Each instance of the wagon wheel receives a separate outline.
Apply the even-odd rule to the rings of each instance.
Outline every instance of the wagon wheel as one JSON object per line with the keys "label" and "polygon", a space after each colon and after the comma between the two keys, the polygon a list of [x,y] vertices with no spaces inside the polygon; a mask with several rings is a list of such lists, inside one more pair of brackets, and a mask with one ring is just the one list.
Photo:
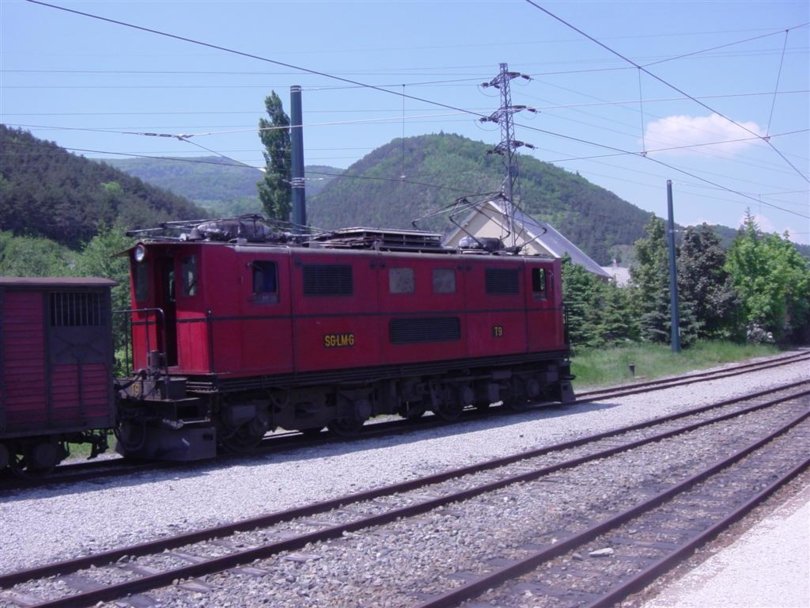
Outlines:
{"label": "wagon wheel", "polygon": [[330,432],[340,437],[350,438],[358,435],[361,431],[364,424],[364,420],[359,420],[355,417],[344,417],[332,420],[327,426]]}
{"label": "wagon wheel", "polygon": [[237,454],[243,454],[248,453],[255,449],[263,439],[265,432],[258,432],[252,429],[252,425],[248,422],[235,429],[230,429],[223,433],[221,444],[226,451]]}
{"label": "wagon wheel", "polygon": [[8,464],[8,468],[15,477],[25,479],[30,477],[25,470],[26,466],[25,461],[23,456],[19,454],[11,454]]}
{"label": "wagon wheel", "polygon": [[36,479],[44,477],[53,471],[56,465],[38,468],[31,468],[25,457],[19,454],[15,454],[10,458],[8,467],[14,476],[21,479]]}

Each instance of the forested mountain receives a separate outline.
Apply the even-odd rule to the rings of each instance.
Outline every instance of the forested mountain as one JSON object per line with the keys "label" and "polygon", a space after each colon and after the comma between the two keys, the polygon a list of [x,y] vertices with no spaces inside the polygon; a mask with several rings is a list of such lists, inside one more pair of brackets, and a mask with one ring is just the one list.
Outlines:
{"label": "forested mountain", "polygon": [[102,225],[110,226],[117,224],[131,228],[152,226],[168,220],[189,219],[204,216],[203,210],[184,198],[157,188],[114,168],[71,154],[53,143],[37,139],[27,132],[0,125],[0,229],[14,234],[48,238],[74,249],[91,239]]}
{"label": "forested mountain", "polygon": [[[104,159],[104,162],[156,186],[188,198],[209,211],[211,215],[236,215],[242,213],[259,213],[263,210],[258,195],[257,184],[262,178],[262,172],[258,169],[236,163],[226,158],[212,156],[181,159],[167,158],[132,158]],[[315,165],[306,167],[306,190],[308,196],[315,196],[341,170],[326,166]]]}
{"label": "forested mountain", "polygon": [[[451,205],[456,198],[464,196],[474,200],[484,194],[500,192],[504,172],[501,156],[487,153],[491,146],[456,135],[434,134],[395,140],[371,153],[347,169],[342,176],[328,184],[320,194],[308,198],[308,216],[312,225],[327,228],[350,225],[411,228],[413,219],[429,215]],[[521,156],[519,160],[519,193],[523,209],[531,215],[552,224],[599,263],[607,265],[623,246],[630,246],[643,235],[649,214],[579,176],[533,158]],[[450,225],[445,215],[418,222],[418,227],[441,230]]]}
{"label": "forested mountain", "polygon": [[154,185],[183,196],[202,205],[212,201],[228,201],[243,198],[254,198],[258,200],[256,184],[261,178],[262,174],[258,169],[236,163],[223,157],[210,156],[187,158],[116,158],[104,159],[103,162]]}

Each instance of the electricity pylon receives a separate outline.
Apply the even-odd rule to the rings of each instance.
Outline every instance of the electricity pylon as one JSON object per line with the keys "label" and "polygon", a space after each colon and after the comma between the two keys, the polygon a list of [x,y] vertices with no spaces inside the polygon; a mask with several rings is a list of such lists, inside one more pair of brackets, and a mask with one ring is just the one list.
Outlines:
{"label": "electricity pylon", "polygon": [[515,150],[520,147],[535,149],[535,145],[516,140],[514,134],[513,114],[522,111],[537,112],[537,110],[524,105],[512,105],[511,98],[510,84],[513,79],[518,78],[530,80],[530,76],[517,72],[509,71],[507,63],[500,63],[500,73],[490,81],[481,84],[483,88],[494,87],[500,90],[501,96],[501,106],[489,116],[480,118],[480,122],[493,122],[500,125],[501,135],[501,140],[490,153],[495,153],[503,156],[506,172],[502,185],[501,192],[506,202],[507,225],[513,240],[516,238],[514,226],[515,205],[514,198],[517,188],[518,171]]}

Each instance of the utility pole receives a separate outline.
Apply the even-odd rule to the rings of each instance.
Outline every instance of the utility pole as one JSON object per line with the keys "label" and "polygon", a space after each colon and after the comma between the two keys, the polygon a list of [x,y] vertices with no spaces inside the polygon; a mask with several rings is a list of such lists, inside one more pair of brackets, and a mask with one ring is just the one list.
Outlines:
{"label": "utility pole", "polygon": [[306,215],[303,135],[301,89],[301,85],[291,85],[291,163],[292,215],[293,231],[300,234],[306,232]]}
{"label": "utility pole", "polygon": [[680,338],[680,328],[678,292],[676,268],[675,231],[672,190],[672,185],[671,180],[667,180],[668,225],[669,263],[670,287],[671,329],[671,348],[672,352],[679,353],[681,349]]}
{"label": "utility pole", "polygon": [[513,79],[518,78],[530,80],[530,76],[517,72],[509,71],[507,63],[501,63],[499,74],[488,82],[482,83],[483,88],[494,87],[500,90],[501,98],[501,106],[489,116],[480,118],[481,122],[493,122],[500,125],[501,135],[501,141],[490,153],[495,153],[504,157],[506,173],[502,186],[502,193],[506,201],[506,211],[508,229],[515,245],[516,236],[514,226],[514,200],[518,171],[515,150],[522,146],[534,149],[535,146],[514,139],[514,131],[513,114],[524,110],[536,113],[536,109],[521,105],[512,106],[510,84]]}

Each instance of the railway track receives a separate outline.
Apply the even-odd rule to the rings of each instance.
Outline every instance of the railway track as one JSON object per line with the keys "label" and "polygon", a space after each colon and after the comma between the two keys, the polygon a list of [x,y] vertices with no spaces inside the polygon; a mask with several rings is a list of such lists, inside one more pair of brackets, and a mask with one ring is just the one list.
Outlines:
{"label": "railway track", "polygon": [[[117,458],[96,461],[75,462],[59,466],[54,471],[44,475],[0,477],[0,491],[8,491],[61,484],[100,480],[104,478],[152,470],[174,469],[185,470],[206,465],[202,463],[155,463],[133,462]],[[691,373],[682,376],[637,382],[579,393],[577,397],[577,404],[590,403],[602,400],[720,379],[779,367],[810,360],[810,352],[802,351],[758,361],[729,366],[722,369]],[[419,420],[389,420],[367,424],[359,436],[365,439],[378,438],[411,431],[417,428],[425,430],[458,423],[445,421],[429,415]],[[269,453],[294,448],[304,448],[329,442],[346,440],[325,432],[315,436],[305,436],[297,432],[291,431],[270,434],[254,454]],[[525,410],[505,412],[503,407],[498,406],[481,411],[471,408],[463,412],[462,420],[479,419],[483,416],[519,415]],[[223,463],[226,459],[244,457],[239,455],[221,456]]]}
{"label": "railway track", "polygon": [[[560,483],[568,476],[582,484],[582,468],[598,466],[607,460],[629,458],[667,442],[679,442],[743,425],[750,419],[767,426],[769,431],[742,450],[729,448],[724,458],[714,458],[707,468],[701,460],[677,472],[678,484],[662,478],[645,479],[612,507],[610,516],[588,521],[561,517],[555,526],[553,539],[535,529],[532,537],[504,547],[496,568],[492,559],[454,565],[453,576],[421,583],[419,594],[405,594],[402,605],[452,606],[512,580],[489,595],[498,605],[528,592],[548,598],[555,605],[609,605],[647,582],[689,548],[715,532],[745,509],[728,516],[715,517],[725,500],[708,504],[718,487],[717,475],[725,475],[724,487],[740,487],[735,499],[747,509],[809,464],[804,450],[810,431],[810,383],[803,381],[777,391],[771,390],[694,409],[648,423],[639,424],[410,481],[244,521],[19,572],[0,575],[0,604],[12,606],[83,606],[111,600],[142,606],[183,594],[213,594],[219,589],[238,586],[240,578],[274,581],[280,558],[298,564],[328,558],[329,547],[401,536],[403,528],[416,534],[431,526],[430,517],[447,517],[448,510],[485,509],[476,502],[516,489],[545,493],[544,484]],[[623,561],[619,570],[634,573],[620,580],[611,573],[598,576],[609,588],[574,592],[564,586],[565,577],[548,582],[549,568],[570,575],[575,565],[592,566],[594,548],[609,546],[647,557],[630,568]],[[667,520],[678,520],[694,501],[705,501],[706,526],[691,517],[691,529],[654,540],[656,513],[669,508]],[[739,483],[736,462],[767,461],[761,467],[749,466],[759,480]],[[783,467],[765,467],[769,458],[758,455],[776,446],[781,450]],[[743,428],[728,437],[728,446],[735,446],[750,433]],[[559,565],[541,568],[541,582],[531,580],[532,572],[551,559]],[[667,549],[677,545],[680,552],[657,551],[657,544]],[[788,454],[787,444],[799,446],[799,454]],[[753,496],[742,496],[753,485],[758,487]],[[403,573],[380,573],[398,579]],[[386,582],[386,590],[397,588],[394,582]],[[761,489],[763,475],[769,488]],[[608,556],[603,563],[617,562]],[[594,580],[584,575],[576,580]]]}
{"label": "railway track", "polygon": [[654,390],[660,390],[687,385],[693,383],[710,381],[742,375],[748,373],[770,369],[799,362],[810,361],[810,352],[802,351],[765,360],[734,365],[722,368],[695,372],[678,376],[645,381],[634,382],[613,387],[600,388],[577,394],[577,402],[591,402],[609,398],[632,395]]}

